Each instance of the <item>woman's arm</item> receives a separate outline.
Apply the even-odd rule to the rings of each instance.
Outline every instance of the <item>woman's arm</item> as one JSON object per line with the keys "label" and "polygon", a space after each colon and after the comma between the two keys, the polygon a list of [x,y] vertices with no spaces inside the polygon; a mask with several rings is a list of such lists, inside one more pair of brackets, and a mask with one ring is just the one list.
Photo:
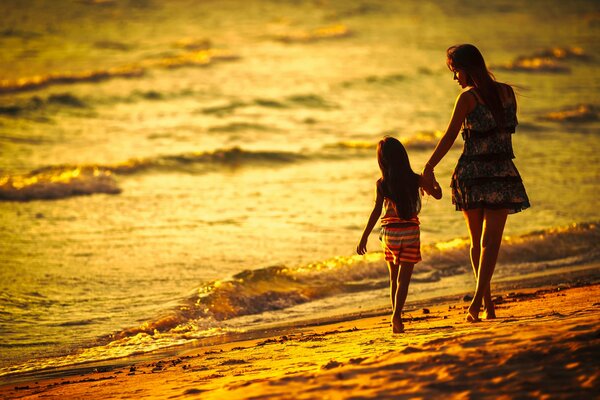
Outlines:
{"label": "woman's arm", "polygon": [[381,193],[377,190],[376,198],[375,202],[374,207],[371,213],[367,224],[363,232],[361,239],[357,248],[357,253],[361,255],[365,254],[367,251],[366,247],[369,236],[374,227],[378,220],[381,215],[383,202],[383,197]]}
{"label": "woman's arm", "polygon": [[454,143],[467,114],[472,110],[475,105],[475,100],[472,95],[467,92],[463,92],[457,98],[450,122],[444,134],[438,143],[433,153],[425,166],[423,172],[423,176],[429,185],[433,185],[434,178],[433,173],[434,168],[448,152]]}

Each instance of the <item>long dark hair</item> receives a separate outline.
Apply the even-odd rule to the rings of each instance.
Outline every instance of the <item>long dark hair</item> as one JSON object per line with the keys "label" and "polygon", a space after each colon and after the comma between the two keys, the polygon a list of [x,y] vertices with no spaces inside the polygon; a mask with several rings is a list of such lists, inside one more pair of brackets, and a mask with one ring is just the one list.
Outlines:
{"label": "long dark hair", "polygon": [[490,109],[498,127],[502,129],[505,125],[505,116],[503,107],[499,92],[499,88],[494,76],[488,69],[481,53],[473,44],[459,44],[451,47],[447,49],[447,65],[451,70],[462,69],[467,75],[467,84],[476,88],[482,99]]}
{"label": "long dark hair", "polygon": [[420,212],[421,206],[421,201],[419,193],[419,175],[412,170],[406,150],[399,140],[389,136],[387,136],[378,142],[377,153],[377,157],[382,176],[378,184],[378,188],[386,198],[387,197],[394,202],[399,217],[405,219],[409,219]]}

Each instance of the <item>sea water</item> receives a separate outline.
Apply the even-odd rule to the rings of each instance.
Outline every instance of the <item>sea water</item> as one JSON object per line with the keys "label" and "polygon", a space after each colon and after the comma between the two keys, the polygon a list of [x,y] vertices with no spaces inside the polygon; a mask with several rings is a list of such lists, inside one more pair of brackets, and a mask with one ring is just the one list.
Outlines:
{"label": "sea water", "polygon": [[[445,48],[458,43],[474,43],[481,49],[498,80],[516,85],[520,124],[513,138],[516,160],[533,207],[508,219],[494,287],[517,287],[527,280],[570,282],[582,277],[598,279],[600,162],[598,43],[600,24],[598,3],[586,1],[356,1],[146,1],[10,1],[1,2],[0,55],[0,375],[115,358],[192,342],[199,338],[389,306],[387,274],[375,229],[364,257],[353,254],[373,204],[378,169],[374,149],[381,136],[394,135],[406,145],[414,171],[420,171],[446,127],[459,89],[445,63]],[[408,301],[472,292],[474,284],[468,257],[467,231],[461,214],[451,204],[449,180],[463,143],[461,137],[435,170],[445,194],[441,202],[425,196],[420,217],[424,260],[416,266]]]}

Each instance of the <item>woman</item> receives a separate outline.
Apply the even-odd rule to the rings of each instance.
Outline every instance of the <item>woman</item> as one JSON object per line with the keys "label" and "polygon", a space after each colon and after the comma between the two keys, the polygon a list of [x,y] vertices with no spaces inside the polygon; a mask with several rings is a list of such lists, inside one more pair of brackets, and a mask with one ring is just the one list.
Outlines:
{"label": "woman", "polygon": [[472,265],[477,281],[476,290],[468,311],[467,322],[479,322],[479,313],[483,302],[485,319],[495,319],[495,313],[490,292],[490,283],[495,267],[507,215],[528,208],[530,204],[520,176],[512,160],[514,156],[510,136],[515,132],[517,103],[512,86],[496,81],[488,70],[482,55],[474,45],[465,44],[450,47],[447,51],[447,64],[461,88],[466,89],[459,95],[448,127],[423,170],[423,180],[434,182],[434,168],[451,148],[461,128],[464,141],[464,149],[453,174],[451,183],[453,204],[464,214],[470,236],[471,245],[470,252]]}

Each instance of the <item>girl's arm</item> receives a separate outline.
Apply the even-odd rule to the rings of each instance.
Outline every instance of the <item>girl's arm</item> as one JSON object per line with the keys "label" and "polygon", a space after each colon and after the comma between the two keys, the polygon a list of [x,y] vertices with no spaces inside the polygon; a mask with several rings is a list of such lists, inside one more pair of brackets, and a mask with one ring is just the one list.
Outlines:
{"label": "girl's arm", "polygon": [[356,250],[359,255],[364,255],[367,251],[366,247],[369,236],[374,227],[378,220],[381,215],[383,202],[383,197],[377,189],[375,204],[361,238]]}
{"label": "girl's arm", "polygon": [[472,95],[467,92],[463,92],[457,98],[451,119],[445,133],[437,145],[429,160],[426,164],[422,176],[427,183],[432,186],[435,179],[433,175],[433,169],[441,160],[445,156],[452,146],[458,134],[467,114],[472,110],[475,105],[475,100]]}
{"label": "girl's arm", "polygon": [[442,198],[442,190],[439,184],[435,179],[435,177],[433,178],[433,182],[428,181],[421,176],[419,176],[419,185],[427,194],[431,195],[436,199],[438,200]]}

